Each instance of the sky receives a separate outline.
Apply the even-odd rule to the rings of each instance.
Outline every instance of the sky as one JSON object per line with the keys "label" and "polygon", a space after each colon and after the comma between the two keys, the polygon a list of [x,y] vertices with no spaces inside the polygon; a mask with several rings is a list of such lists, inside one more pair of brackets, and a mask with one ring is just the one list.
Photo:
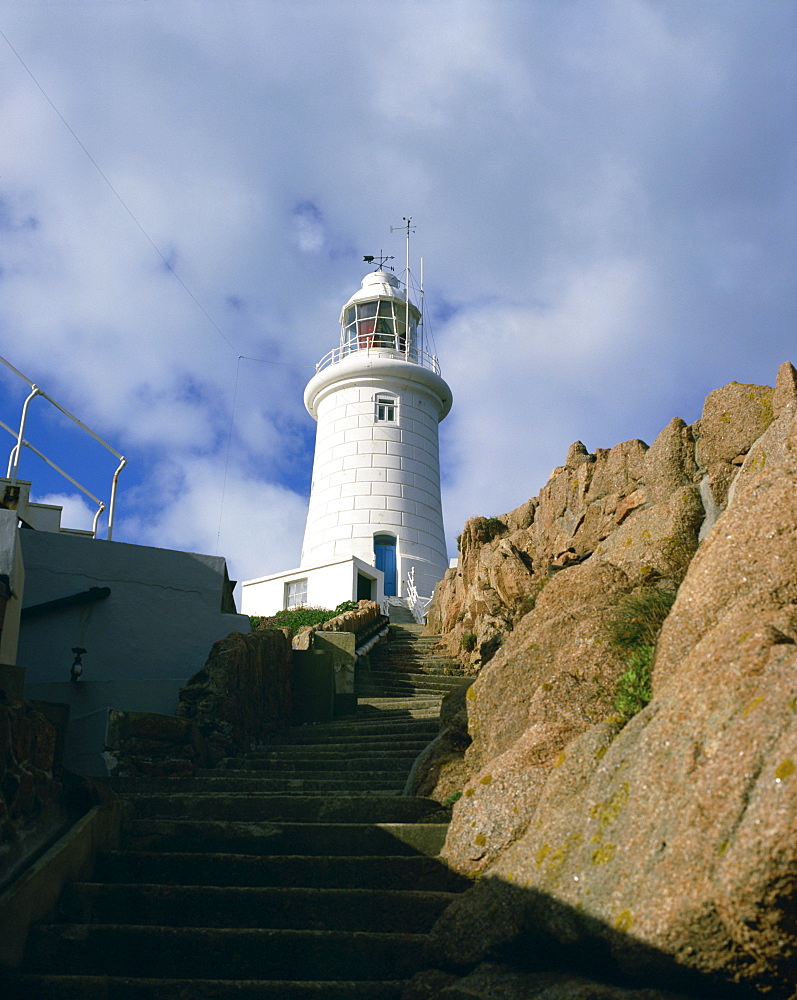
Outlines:
{"label": "sky", "polygon": [[[412,219],[411,271],[417,283],[423,258],[427,340],[454,395],[453,411],[440,426],[444,515],[451,554],[467,517],[500,515],[538,493],[575,439],[593,450],[636,437],[650,443],[671,418],[698,419],[706,393],[731,381],[772,385],[780,361],[797,362],[795,262],[797,223],[797,4],[789,0],[335,0],[0,0],[0,354],[125,456],[114,530],[115,540],[225,555],[232,579],[249,579],[299,566],[316,428],[301,399],[316,362],[339,342],[339,308],[361,284],[364,254],[390,254],[400,275],[404,262],[403,218]],[[117,459],[40,398],[31,403],[27,440],[106,501]],[[26,449],[19,469],[39,501],[63,504],[66,526],[90,527],[94,506]],[[16,429],[27,385],[0,367],[0,419]]]}

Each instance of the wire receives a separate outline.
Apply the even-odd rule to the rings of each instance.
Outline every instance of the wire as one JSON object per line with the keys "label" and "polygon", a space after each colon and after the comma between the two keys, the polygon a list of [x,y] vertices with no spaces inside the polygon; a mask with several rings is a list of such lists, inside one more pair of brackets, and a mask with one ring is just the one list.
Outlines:
{"label": "wire", "polygon": [[281,366],[303,368],[314,368],[314,365],[307,363],[292,363],[266,360],[240,355],[238,355],[239,360],[246,360],[255,362]]}
{"label": "wire", "polygon": [[241,356],[239,356],[237,362],[235,382],[230,422],[224,469],[220,503],[220,509],[217,535],[216,550],[215,554],[218,555],[220,542],[226,486],[233,430],[237,398],[240,369]]}
{"label": "wire", "polygon": [[[46,92],[6,34],[0,28],[0,34],[16,57],[37,88],[99,174],[117,200],[167,268],[211,325],[240,360],[241,356],[223,331],[175,269],[151,237],[84,144]],[[248,360],[257,361],[261,363],[295,367],[313,367],[308,364],[294,364],[251,358],[244,358]]]}

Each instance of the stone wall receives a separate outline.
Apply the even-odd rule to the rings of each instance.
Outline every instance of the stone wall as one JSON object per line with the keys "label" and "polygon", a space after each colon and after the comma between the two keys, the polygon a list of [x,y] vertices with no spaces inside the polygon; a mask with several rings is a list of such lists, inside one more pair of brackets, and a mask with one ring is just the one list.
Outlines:
{"label": "stone wall", "polygon": [[364,630],[378,619],[381,613],[379,604],[372,601],[360,600],[357,608],[340,614],[329,620],[318,625],[304,627],[298,630],[293,640],[293,648],[301,650],[306,650],[313,647],[314,635],[317,631],[330,632],[343,632],[358,633]]}
{"label": "stone wall", "polygon": [[[797,974],[797,686],[797,372],[786,362],[774,387],[731,384],[708,395],[701,420],[690,426],[674,419],[649,447],[636,440],[591,455],[577,442],[539,496],[499,519],[474,519],[465,526],[459,569],[450,572],[437,593],[429,630],[442,630],[451,650],[459,651],[464,633],[479,636],[468,665],[478,675],[466,698],[467,731],[472,743],[461,758],[463,780],[443,854],[452,866],[477,877],[476,885],[449,907],[433,932],[442,963],[461,968],[510,950],[563,949],[572,956],[600,953],[617,973],[648,984],[697,985],[740,984],[779,998],[792,997]],[[658,640],[652,666],[653,700],[626,724],[613,705],[624,660],[608,640],[606,623],[622,598],[654,588],[678,591]],[[417,777],[431,795],[450,791],[450,782],[436,790],[433,760]]]}
{"label": "stone wall", "polygon": [[56,756],[58,737],[57,729],[38,708],[18,700],[0,699],[0,878],[18,853],[27,829],[42,821],[47,810],[57,802],[62,789]]}
{"label": "stone wall", "polygon": [[224,757],[245,752],[280,728],[290,724],[291,712],[291,631],[266,629],[247,634],[235,633],[215,643],[203,668],[181,689],[177,714],[180,718],[193,721],[206,743],[209,763],[213,766]]}
{"label": "stone wall", "polygon": [[114,761],[113,774],[117,776],[193,776],[199,767],[207,766],[207,747],[194,720],[156,713],[111,710],[108,717],[108,738],[106,751]]}

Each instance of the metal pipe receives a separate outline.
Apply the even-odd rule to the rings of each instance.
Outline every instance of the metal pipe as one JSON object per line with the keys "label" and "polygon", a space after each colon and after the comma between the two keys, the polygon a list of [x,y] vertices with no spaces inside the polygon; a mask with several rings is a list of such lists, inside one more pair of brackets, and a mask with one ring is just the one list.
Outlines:
{"label": "metal pipe", "polygon": [[93,521],[92,533],[94,538],[96,539],[97,531],[97,527],[98,521],[102,513],[106,509],[104,502],[100,501],[97,512],[95,514]]}
{"label": "metal pipe", "polygon": [[[67,473],[29,442],[23,439],[21,445],[26,447],[67,480],[97,504],[101,503],[100,499],[93,494]],[[2,421],[0,421],[0,426],[16,438],[16,432],[10,428]]]}
{"label": "metal pipe", "polygon": [[420,339],[419,348],[422,353],[425,351],[425,309],[424,276],[424,261],[422,256],[420,259]]}
{"label": "metal pipe", "polygon": [[98,602],[110,596],[111,588],[94,586],[85,591],[30,606],[21,608],[20,616],[23,620],[63,610],[69,608]]}
{"label": "metal pipe", "polygon": [[11,371],[35,390],[35,394],[40,394],[72,421],[101,444],[105,448],[110,451],[118,458],[122,458],[121,454],[89,428],[73,414],[42,390],[37,387],[34,382],[22,373],[4,358],[0,355],[0,362]]}
{"label": "metal pipe", "polygon": [[127,463],[125,458],[121,457],[120,463],[114,474],[112,482],[108,522],[107,540],[112,540],[114,521],[116,497],[118,478],[120,473]]}
{"label": "metal pipe", "polygon": [[94,432],[78,418],[71,413],[64,407],[42,390],[39,391],[41,395],[99,443],[117,457],[121,459],[122,455]]}
{"label": "metal pipe", "polygon": [[410,241],[410,230],[411,216],[406,219],[407,226],[406,239],[405,287],[405,352],[407,360],[409,359],[410,342],[409,303],[409,290],[410,276],[409,263]]}
{"label": "metal pipe", "polygon": [[16,485],[21,449],[27,417],[27,413],[29,405],[33,398],[42,392],[35,384],[32,384],[32,391],[26,399],[23,405],[20,426],[17,436],[17,442],[10,456],[7,474],[7,478],[11,479],[12,485]]}
{"label": "metal pipe", "polygon": [[101,507],[94,518],[94,534],[96,538],[98,519],[106,505],[24,439],[24,434],[29,404],[36,395],[42,396],[91,437],[121,461],[114,474],[112,482],[109,518],[108,539],[112,539],[113,522],[118,476],[127,463],[122,455],[78,418],[40,388],[4,358],[0,355],[0,362],[31,387],[32,391],[24,402],[19,430],[17,434],[0,421],[2,426],[18,439],[9,457],[7,475],[12,485],[16,485],[21,455],[21,449],[23,445],[29,448],[62,476]]}

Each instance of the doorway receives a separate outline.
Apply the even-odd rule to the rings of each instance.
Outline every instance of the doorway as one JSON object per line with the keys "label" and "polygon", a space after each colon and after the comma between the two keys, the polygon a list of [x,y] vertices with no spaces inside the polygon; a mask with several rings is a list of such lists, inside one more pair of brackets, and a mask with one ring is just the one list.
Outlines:
{"label": "doorway", "polygon": [[361,573],[357,573],[357,600],[373,600],[373,580],[365,576]]}
{"label": "doorway", "polygon": [[376,568],[382,571],[384,575],[384,597],[397,596],[397,571],[396,540],[395,536],[384,534],[374,535],[374,548]]}

